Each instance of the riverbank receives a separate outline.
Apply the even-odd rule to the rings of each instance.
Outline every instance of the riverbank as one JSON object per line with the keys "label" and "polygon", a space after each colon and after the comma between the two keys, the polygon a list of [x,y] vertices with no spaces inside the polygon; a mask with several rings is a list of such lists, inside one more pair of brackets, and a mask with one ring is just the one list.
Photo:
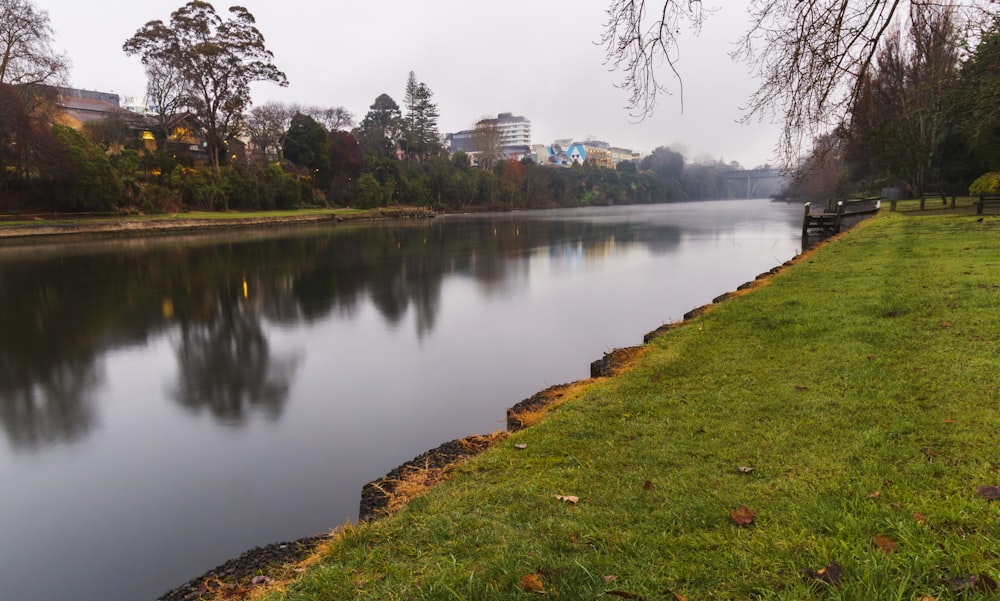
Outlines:
{"label": "riverbank", "polygon": [[367,210],[349,209],[309,210],[243,214],[239,213],[197,212],[162,215],[78,218],[10,219],[0,222],[0,240],[19,240],[27,238],[42,238],[150,234],[184,231],[249,228],[372,219],[424,218],[434,216],[434,211],[417,207],[381,207]]}
{"label": "riverbank", "polygon": [[995,242],[1000,226],[996,217],[937,216],[918,219],[883,214],[803,257],[749,294],[739,294],[652,338],[624,372],[567,389],[549,415],[530,428],[504,437],[490,450],[439,474],[442,481],[390,516],[338,533],[291,583],[265,594],[265,599],[515,598],[542,592],[567,598],[592,598],[606,593],[625,598],[808,598],[823,588],[829,598],[912,598],[985,597],[995,589],[1000,510],[998,496],[1000,453],[994,440],[1000,421],[995,405],[1000,327],[992,312],[1000,305],[1000,269]]}

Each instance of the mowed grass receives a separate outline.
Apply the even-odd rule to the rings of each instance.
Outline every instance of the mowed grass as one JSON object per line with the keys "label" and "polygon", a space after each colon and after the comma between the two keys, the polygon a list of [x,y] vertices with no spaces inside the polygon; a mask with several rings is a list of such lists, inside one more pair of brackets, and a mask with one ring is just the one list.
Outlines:
{"label": "mowed grass", "polygon": [[[542,421],[450,472],[449,478],[394,515],[341,532],[297,581],[264,596],[271,600],[370,599],[634,599],[991,599],[990,581],[1000,581],[1000,502],[983,499],[976,488],[1000,483],[1000,218],[965,216],[909,217],[884,213],[808,255],[750,293],[728,301],[651,343],[647,352],[625,373],[586,386]],[[730,516],[742,506],[754,513],[751,525],[737,525]],[[576,495],[578,503],[559,500],[555,495]]]}

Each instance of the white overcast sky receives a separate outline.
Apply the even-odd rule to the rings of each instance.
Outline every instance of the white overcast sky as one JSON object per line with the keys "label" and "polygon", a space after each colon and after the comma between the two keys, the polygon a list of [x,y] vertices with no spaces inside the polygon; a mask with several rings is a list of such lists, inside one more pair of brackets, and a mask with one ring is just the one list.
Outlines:
{"label": "white overcast sky", "polygon": [[[607,0],[509,0],[502,2],[443,0],[336,0],[325,2],[245,0],[238,2],[212,2],[221,16],[232,3],[245,6],[254,16],[277,65],[289,78],[287,89],[267,84],[254,86],[253,100],[257,105],[269,100],[310,105],[346,107],[360,121],[378,94],[387,93],[400,104],[409,70],[430,88],[440,111],[439,126],[442,134],[469,128],[480,118],[507,111],[531,119],[533,143],[547,143],[563,138],[593,138],[646,153],[658,146],[671,146],[692,160],[702,154],[751,167],[772,161],[779,127],[770,123],[742,125],[740,108],[756,86],[745,65],[731,62],[727,54],[748,23],[743,3],[730,3],[711,16],[700,37],[684,32],[680,69],[684,80],[684,111],[678,94],[659,98],[655,115],[637,124],[626,108],[628,92],[615,87],[622,76],[606,67],[601,39]],[[184,4],[183,0],[103,0],[95,4],[70,0],[36,0],[36,5],[50,14],[55,49],[67,53],[71,61],[70,86],[140,97],[146,84],[139,58],[125,56],[122,43],[149,20],[169,21],[170,13]],[[661,79],[676,89],[665,70]]]}

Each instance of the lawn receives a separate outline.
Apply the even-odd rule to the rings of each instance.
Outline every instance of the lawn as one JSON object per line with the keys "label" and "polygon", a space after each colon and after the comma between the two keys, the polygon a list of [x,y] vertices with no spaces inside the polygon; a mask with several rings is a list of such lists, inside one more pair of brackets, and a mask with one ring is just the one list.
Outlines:
{"label": "lawn", "polygon": [[502,440],[490,450],[449,471],[443,481],[384,519],[341,530],[296,579],[263,595],[268,600],[373,599],[827,599],[972,599],[993,597],[1000,572],[1000,460],[1000,218],[959,215],[913,216],[883,213],[804,256],[765,283],[654,339],[625,372],[575,388],[539,423]]}

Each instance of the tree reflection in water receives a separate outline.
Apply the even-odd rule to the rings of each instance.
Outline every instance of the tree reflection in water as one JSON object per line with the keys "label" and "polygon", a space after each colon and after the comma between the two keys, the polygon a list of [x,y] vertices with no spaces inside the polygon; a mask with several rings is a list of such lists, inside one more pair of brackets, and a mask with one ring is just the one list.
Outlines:
{"label": "tree reflection in water", "polygon": [[397,328],[410,318],[419,340],[429,336],[437,325],[444,282],[450,277],[470,278],[486,296],[505,296],[527,283],[532,252],[547,248],[552,256],[597,261],[618,249],[640,244],[654,253],[673,253],[680,244],[682,228],[660,219],[647,220],[631,211],[604,217],[572,214],[500,215],[285,230],[156,237],[4,249],[0,256],[0,421],[14,450],[79,439],[92,429],[97,420],[93,398],[102,387],[103,357],[114,349],[147,345],[168,332],[177,358],[177,382],[165,384],[170,398],[195,413],[203,411],[230,425],[244,424],[255,411],[272,420],[282,415],[299,358],[274,356],[267,336],[271,325],[295,326],[319,322],[336,313],[349,317],[370,302],[390,328]]}
{"label": "tree reflection in water", "polygon": [[258,312],[251,303],[217,298],[210,316],[202,321],[185,318],[181,320],[176,348],[178,363],[178,382],[171,395],[179,404],[193,411],[205,409],[222,422],[235,425],[242,424],[251,412],[258,411],[271,420],[279,417],[287,400],[291,381],[298,359],[292,358],[275,361],[271,358],[270,346],[262,328]]}
{"label": "tree reflection in water", "polygon": [[0,382],[0,424],[5,432],[8,441],[16,451],[37,449],[58,442],[71,442],[80,438],[89,432],[95,421],[93,394],[103,378],[93,362],[88,358],[80,360],[69,360],[54,365],[44,373],[44,378],[30,377],[14,382],[6,381]]}

